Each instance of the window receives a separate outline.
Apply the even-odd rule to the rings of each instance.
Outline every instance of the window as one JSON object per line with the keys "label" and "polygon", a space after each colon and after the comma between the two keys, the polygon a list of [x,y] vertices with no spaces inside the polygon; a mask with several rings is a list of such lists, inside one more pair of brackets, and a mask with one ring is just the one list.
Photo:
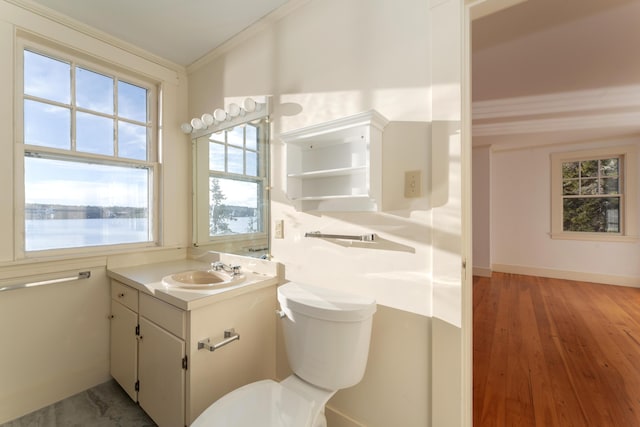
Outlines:
{"label": "window", "polygon": [[151,84],[92,63],[36,45],[26,44],[21,46],[22,59],[19,63],[22,81],[19,85],[21,103],[24,199],[24,240],[22,244],[25,252],[153,242],[155,238],[153,194],[154,190],[156,151],[154,143],[155,87]]}
{"label": "window", "polygon": [[636,166],[635,146],[568,153],[552,153],[552,237],[557,238],[605,240],[612,240],[636,237],[637,222],[635,214],[636,210],[636,199],[635,170]]}
{"label": "window", "polygon": [[269,132],[268,113],[265,109],[239,118],[234,122],[224,122],[196,134],[192,140],[193,159],[192,163],[193,171],[193,245],[198,246],[207,245],[215,250],[252,256],[261,256],[268,247],[269,183]]}
{"label": "window", "polygon": [[265,232],[265,192],[266,164],[264,160],[266,123],[263,121],[257,124],[250,123],[217,133],[210,134],[209,140],[209,237],[213,238],[222,236],[243,235]]}

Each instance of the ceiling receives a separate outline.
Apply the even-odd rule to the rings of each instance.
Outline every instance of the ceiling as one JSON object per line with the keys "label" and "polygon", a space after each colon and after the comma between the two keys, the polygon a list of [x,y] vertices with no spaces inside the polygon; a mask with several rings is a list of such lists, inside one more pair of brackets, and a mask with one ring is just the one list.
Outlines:
{"label": "ceiling", "polygon": [[640,0],[528,0],[523,3],[474,21],[472,31],[473,56],[472,61],[473,133],[474,145],[519,144],[573,142],[588,139],[614,138],[640,134],[640,55],[636,54],[640,42]]}
{"label": "ceiling", "polygon": [[167,60],[183,66],[189,65],[271,12],[288,2],[289,0],[108,0],[31,0],[39,4],[143,49]]}
{"label": "ceiling", "polygon": [[[512,144],[515,134],[519,144],[567,142],[591,138],[609,138],[640,133],[640,56],[636,53],[640,42],[640,0],[527,0],[522,3],[473,21],[472,34],[473,145]],[[182,66],[188,66],[240,32],[287,3],[291,4],[302,0],[107,0],[13,0],[25,3],[41,5]]]}

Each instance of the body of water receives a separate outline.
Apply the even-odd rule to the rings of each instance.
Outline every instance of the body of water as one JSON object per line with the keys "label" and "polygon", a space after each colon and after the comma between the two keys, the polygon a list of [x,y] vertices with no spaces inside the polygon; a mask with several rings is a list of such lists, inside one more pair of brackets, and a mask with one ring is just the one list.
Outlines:
{"label": "body of water", "polygon": [[25,251],[33,251],[82,247],[146,242],[152,240],[149,229],[149,223],[147,218],[97,218],[93,219],[59,219],[25,220]]}
{"label": "body of water", "polygon": [[[34,219],[25,221],[25,251],[36,251],[54,249],[64,249],[91,246],[98,246],[148,242],[154,239],[150,234],[148,218],[94,218],[92,219]],[[229,221],[229,227],[233,233],[246,233],[251,217],[237,217],[237,221]]]}

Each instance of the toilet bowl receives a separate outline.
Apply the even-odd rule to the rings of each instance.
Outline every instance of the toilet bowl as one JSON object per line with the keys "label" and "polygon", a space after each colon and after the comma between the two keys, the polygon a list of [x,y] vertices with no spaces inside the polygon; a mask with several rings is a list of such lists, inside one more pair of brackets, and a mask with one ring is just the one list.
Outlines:
{"label": "toilet bowl", "polygon": [[[316,400],[307,393],[300,393],[300,389],[295,386],[289,387],[291,382],[302,381],[293,375],[280,383],[270,380],[259,381],[246,385],[227,394],[210,406],[192,423],[190,427],[247,427],[251,426],[278,427],[326,427],[323,411],[325,403],[336,392],[316,389]],[[306,384],[302,387],[313,388]]]}
{"label": "toilet bowl", "polygon": [[326,427],[324,408],[327,401],[340,389],[350,387],[358,383],[363,377],[367,362],[373,314],[376,310],[375,300],[334,290],[291,282],[278,287],[278,300],[280,304],[285,346],[293,374],[280,383],[270,380],[263,380],[246,385],[227,394],[208,407],[190,426],[194,427]]}

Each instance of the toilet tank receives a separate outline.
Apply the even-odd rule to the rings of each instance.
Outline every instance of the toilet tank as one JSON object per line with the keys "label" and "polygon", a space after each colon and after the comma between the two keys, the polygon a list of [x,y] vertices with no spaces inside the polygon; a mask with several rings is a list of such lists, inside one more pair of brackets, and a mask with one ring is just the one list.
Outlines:
{"label": "toilet tank", "polygon": [[278,287],[278,300],[285,317],[283,317],[283,330],[286,349],[291,369],[301,378],[318,387],[329,390],[335,390],[350,387],[360,382],[364,374],[368,356],[373,314],[376,310],[376,303],[373,298],[355,295],[336,290],[291,282]]}

